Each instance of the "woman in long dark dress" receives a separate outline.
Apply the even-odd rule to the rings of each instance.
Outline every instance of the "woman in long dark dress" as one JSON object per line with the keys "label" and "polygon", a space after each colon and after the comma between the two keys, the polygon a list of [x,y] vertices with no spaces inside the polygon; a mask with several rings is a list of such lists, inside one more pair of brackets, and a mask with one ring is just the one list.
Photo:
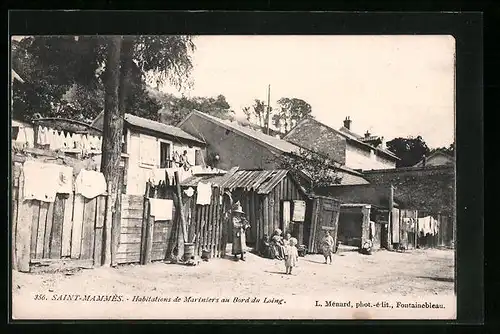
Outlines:
{"label": "woman in long dark dress", "polygon": [[233,209],[233,234],[232,253],[237,261],[240,254],[240,259],[244,261],[245,259],[244,257],[246,245],[246,230],[251,227],[247,220],[240,204],[236,202],[236,208]]}

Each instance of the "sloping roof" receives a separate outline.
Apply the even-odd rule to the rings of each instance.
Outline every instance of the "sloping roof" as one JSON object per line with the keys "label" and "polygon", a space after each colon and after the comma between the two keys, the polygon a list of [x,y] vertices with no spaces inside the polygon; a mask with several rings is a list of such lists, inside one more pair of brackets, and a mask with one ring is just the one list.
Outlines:
{"label": "sloping roof", "polygon": [[342,179],[340,185],[355,185],[368,184],[371,183],[362,177],[357,175],[354,175],[351,173],[340,171],[337,172]]}
{"label": "sloping roof", "polygon": [[240,170],[229,176],[223,175],[195,175],[181,182],[181,186],[189,186],[194,187],[200,182],[209,182],[222,188],[232,189],[241,188],[245,189],[247,191],[254,191],[260,194],[267,194],[273,190],[288,174],[288,170]]}
{"label": "sloping roof", "polygon": [[[365,141],[369,141],[373,138],[376,138],[376,136],[371,136],[372,138],[365,138],[362,136],[353,132],[348,129],[344,127],[342,127],[337,131],[340,133],[345,135],[350,139],[364,144],[380,152],[384,153],[397,160],[401,159],[398,157],[392,152],[386,149],[378,147],[374,147]],[[334,130],[335,132],[335,129],[331,129]]]}
{"label": "sloping roof", "polygon": [[223,120],[213,116],[194,110],[178,125],[179,127],[186,122],[188,122],[192,115],[195,115],[214,123],[226,129],[234,131],[250,139],[258,142],[266,146],[271,147],[280,151],[289,153],[298,151],[299,147],[285,140],[274,137],[248,127],[240,126],[237,121],[232,122],[228,120]]}
{"label": "sloping roof", "polygon": [[[203,144],[206,144],[203,140],[195,137],[191,135],[179,128],[174,126],[165,124],[130,114],[126,113],[124,117],[124,121],[130,125],[141,128],[150,130],[159,133],[178,138],[184,139]],[[102,130],[103,122],[99,122],[104,115],[104,112],[101,112],[91,124],[93,126],[98,128]]]}
{"label": "sloping roof", "polygon": [[130,114],[125,114],[124,120],[130,125],[151,130],[160,133],[175,137],[189,140],[200,143],[205,144],[204,141],[191,135],[179,128],[174,126],[168,125],[158,122],[140,117]]}
{"label": "sloping roof", "polygon": [[[441,149],[438,149],[430,155],[425,158],[426,162],[437,156],[443,156],[449,159],[450,164],[451,163],[454,161],[454,157]],[[413,166],[415,167],[420,167],[424,166],[424,159],[423,159],[418,162],[418,163]]]}
{"label": "sloping roof", "polygon": [[313,122],[320,126],[322,126],[327,129],[339,135],[343,136],[343,137],[356,143],[367,149],[372,149],[376,151],[380,152],[390,157],[395,160],[401,160],[395,155],[390,151],[383,149],[374,147],[364,142],[360,139],[364,137],[355,133],[344,127],[343,127],[338,130],[335,129],[313,118],[305,118],[299,122],[284,138],[285,140],[291,136],[304,122]]}

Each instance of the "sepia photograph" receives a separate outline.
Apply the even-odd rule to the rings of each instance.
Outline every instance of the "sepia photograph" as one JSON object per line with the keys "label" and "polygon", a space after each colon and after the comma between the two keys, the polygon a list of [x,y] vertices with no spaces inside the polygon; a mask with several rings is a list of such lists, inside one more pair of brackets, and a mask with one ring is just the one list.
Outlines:
{"label": "sepia photograph", "polygon": [[455,90],[456,40],[450,35],[19,35],[11,36],[10,62],[11,126],[11,229],[12,319],[34,319],[194,319],[457,319],[456,257]]}

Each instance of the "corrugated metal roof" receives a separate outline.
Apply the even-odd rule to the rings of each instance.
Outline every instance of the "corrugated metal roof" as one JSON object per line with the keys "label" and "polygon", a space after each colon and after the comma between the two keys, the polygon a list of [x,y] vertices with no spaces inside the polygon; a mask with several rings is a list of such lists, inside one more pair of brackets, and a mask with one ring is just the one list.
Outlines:
{"label": "corrugated metal roof", "polygon": [[205,183],[209,182],[216,186],[230,189],[243,188],[248,191],[255,191],[259,194],[267,194],[272,191],[287,174],[288,170],[242,170],[236,172],[232,175],[228,176],[224,175],[195,175],[181,182],[181,186],[196,186],[200,181]]}
{"label": "corrugated metal roof", "polygon": [[124,121],[134,126],[143,128],[147,129],[164,134],[175,137],[190,140],[196,142],[206,144],[203,140],[197,138],[191,135],[179,128],[174,126],[168,125],[140,117],[130,114],[125,114]]}

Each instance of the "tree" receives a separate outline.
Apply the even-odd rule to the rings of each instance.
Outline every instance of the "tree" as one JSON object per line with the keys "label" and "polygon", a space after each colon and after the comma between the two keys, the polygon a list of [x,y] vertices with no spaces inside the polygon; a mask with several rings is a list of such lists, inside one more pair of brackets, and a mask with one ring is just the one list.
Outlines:
{"label": "tree", "polygon": [[[119,239],[119,232],[121,201],[121,175],[119,166],[120,162],[124,112],[131,86],[130,82],[133,75],[134,61],[144,73],[153,73],[160,81],[169,80],[172,84],[180,85],[187,77],[192,66],[190,57],[186,55],[189,47],[195,48],[190,39],[182,36],[177,36],[171,41],[167,35],[166,40],[161,36],[156,39],[148,36],[144,37],[115,37],[107,37],[107,60],[104,74],[105,90],[105,97],[103,141],[101,169],[109,185],[108,190],[111,194],[111,205],[113,209],[112,228],[113,249],[111,249],[111,265],[115,264],[115,252]],[[182,246],[178,244],[178,255],[182,256]]]}
{"label": "tree", "polygon": [[342,180],[331,160],[325,156],[317,153],[300,148],[297,152],[290,153],[281,155],[277,158],[278,168],[288,170],[295,176],[297,180],[303,180],[308,182],[301,182],[308,192],[313,192],[315,188],[340,184]]}
{"label": "tree", "polygon": [[411,137],[405,138],[398,137],[386,143],[388,150],[390,151],[400,158],[401,160],[397,162],[396,167],[408,167],[413,166],[417,163],[423,159],[424,155],[428,155],[430,151],[427,145],[420,135],[415,138]]}
{"label": "tree", "polygon": [[[13,112],[16,118],[28,120],[37,112],[45,117],[65,117],[88,121],[93,119],[104,109],[104,92],[103,75],[105,70],[108,45],[104,37],[90,36],[35,36],[12,42],[12,66],[25,79],[25,84],[15,82],[13,89]],[[131,36],[133,46],[129,92],[125,105],[126,112],[153,119],[157,117],[160,106],[155,100],[150,98],[146,89],[146,82],[153,79],[160,83],[169,82],[177,87],[191,84],[188,76],[192,68],[190,52],[195,51],[191,36],[179,36]],[[71,100],[65,98],[72,89]],[[76,107],[86,107],[79,111]]]}
{"label": "tree", "polygon": [[312,117],[312,109],[310,104],[301,99],[295,98],[285,98],[285,97],[278,100],[279,110],[276,114],[274,114],[272,119],[275,126],[283,132],[286,133],[290,130],[302,119],[308,117]]}
{"label": "tree", "polygon": [[429,155],[430,155],[437,151],[442,151],[450,155],[450,156],[454,156],[455,152],[454,143],[452,143],[447,147],[443,147],[435,148],[430,150]]}
{"label": "tree", "polygon": [[162,108],[159,113],[158,120],[166,124],[176,125],[194,110],[195,110],[223,119],[229,119],[234,115],[234,111],[231,108],[224,95],[220,94],[216,97],[197,97],[189,98],[185,96],[177,97],[171,94],[161,93],[162,92],[152,90],[150,93],[153,99],[155,99]]}

